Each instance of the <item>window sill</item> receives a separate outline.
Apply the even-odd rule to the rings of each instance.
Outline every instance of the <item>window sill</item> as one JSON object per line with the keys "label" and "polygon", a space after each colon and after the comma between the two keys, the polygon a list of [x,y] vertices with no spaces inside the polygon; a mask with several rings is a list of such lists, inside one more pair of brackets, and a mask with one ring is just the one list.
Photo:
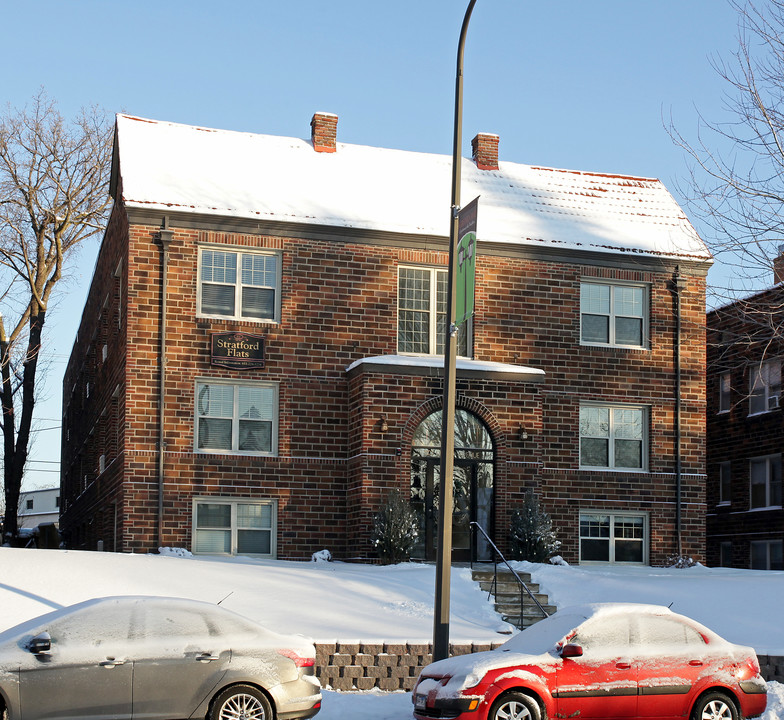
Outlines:
{"label": "window sill", "polygon": [[217,316],[211,316],[196,314],[196,322],[216,322],[247,323],[257,325],[280,325],[282,320],[276,319],[270,319],[243,317]]}
{"label": "window sill", "polygon": [[210,450],[197,448],[193,450],[194,454],[201,455],[218,456],[222,455],[226,456],[243,457],[265,457],[274,458],[278,457],[278,453],[260,452],[256,452],[233,450],[219,449],[221,450]]}
{"label": "window sill", "polygon": [[593,343],[581,341],[580,344],[581,347],[591,347],[609,349],[640,351],[649,352],[651,348],[648,346],[623,345],[606,343]]}
{"label": "window sill", "polygon": [[579,466],[578,471],[599,472],[626,473],[627,474],[645,474],[650,471],[646,468],[622,468],[606,467],[584,466]]}
{"label": "window sill", "polygon": [[773,505],[775,506],[755,507],[749,508],[748,512],[754,513],[755,512],[774,511],[778,511],[782,510],[782,505]]}

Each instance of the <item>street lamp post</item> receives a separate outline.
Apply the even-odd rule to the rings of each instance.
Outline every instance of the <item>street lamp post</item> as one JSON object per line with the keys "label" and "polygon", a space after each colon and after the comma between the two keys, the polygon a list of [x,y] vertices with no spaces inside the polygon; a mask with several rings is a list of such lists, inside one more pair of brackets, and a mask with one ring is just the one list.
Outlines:
{"label": "street lamp post", "polygon": [[455,391],[457,329],[454,325],[456,313],[456,251],[460,203],[462,128],[463,62],[465,40],[470,19],[476,0],[470,0],[462,25],[457,54],[452,169],[452,186],[450,220],[448,280],[444,346],[443,399],[441,443],[441,459],[439,485],[439,537],[436,572],[433,644],[433,660],[445,659],[449,654],[449,632],[453,492]]}

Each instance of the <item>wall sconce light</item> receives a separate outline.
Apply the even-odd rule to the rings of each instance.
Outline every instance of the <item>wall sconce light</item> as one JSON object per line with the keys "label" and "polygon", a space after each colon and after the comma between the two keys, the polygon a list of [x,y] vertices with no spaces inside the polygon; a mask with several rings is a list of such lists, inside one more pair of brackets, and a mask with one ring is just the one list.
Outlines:
{"label": "wall sconce light", "polygon": [[386,433],[389,429],[388,423],[385,415],[381,415],[379,429],[380,427],[380,431]]}
{"label": "wall sconce light", "polygon": [[528,433],[522,425],[519,425],[518,430],[518,438],[520,441],[524,441],[528,439],[529,437]]}

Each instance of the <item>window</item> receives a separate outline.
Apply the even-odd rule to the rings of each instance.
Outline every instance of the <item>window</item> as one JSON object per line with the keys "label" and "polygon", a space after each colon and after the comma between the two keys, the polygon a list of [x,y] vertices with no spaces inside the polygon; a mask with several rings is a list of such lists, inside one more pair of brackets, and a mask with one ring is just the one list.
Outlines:
{"label": "window", "polygon": [[765,457],[750,459],[750,505],[751,509],[773,507],[780,507],[782,502],[781,454]]}
{"label": "window", "polygon": [[646,468],[647,416],[645,407],[596,405],[583,405],[580,409],[580,437],[579,441],[580,467],[620,470],[642,470]]}
{"label": "window", "polygon": [[732,567],[732,555],[733,545],[732,541],[722,541],[720,544],[720,567]]}
{"label": "window", "polygon": [[781,540],[776,540],[772,541],[755,541],[751,542],[751,568],[761,570],[784,570],[784,560]]}
{"label": "window", "polygon": [[781,365],[779,360],[767,361],[751,367],[749,379],[749,415],[767,412],[779,407],[779,401],[781,378]]}
{"label": "window", "polygon": [[194,517],[193,552],[197,554],[238,555],[247,555],[275,557],[276,520],[277,510],[275,501],[257,501],[245,499],[234,500],[218,498],[196,499],[193,506]]}
{"label": "window", "polygon": [[277,423],[278,389],[276,384],[268,383],[239,384],[217,381],[197,381],[196,386],[196,437],[195,442],[197,451],[212,452],[227,452],[247,454],[274,455],[277,449]]}
{"label": "window", "polygon": [[[433,355],[444,354],[444,327],[446,316],[446,306],[448,274],[446,270],[417,267],[400,267],[399,272],[398,295],[398,352],[403,353]],[[457,341],[457,352],[459,356],[470,357],[471,320],[460,326]]]}
{"label": "window", "polygon": [[646,562],[647,518],[643,515],[603,513],[580,513],[580,562],[623,563],[633,563],[642,564]]}
{"label": "window", "polygon": [[31,498],[26,500],[26,510],[30,510],[34,509],[34,499]]}
{"label": "window", "polygon": [[720,374],[719,379],[719,413],[725,413],[730,411],[731,407],[731,386],[730,384],[731,374],[728,372]]}
{"label": "window", "polygon": [[606,284],[595,282],[582,282],[581,287],[581,340],[582,344],[634,347],[644,347],[647,343],[647,290],[645,286],[637,285]]}
{"label": "window", "polygon": [[206,248],[201,248],[199,258],[199,290],[197,314],[201,316],[258,320],[279,321],[280,257],[275,253],[244,252]]}
{"label": "window", "polygon": [[723,462],[719,464],[719,503],[724,504],[729,504],[731,501],[731,462]]}

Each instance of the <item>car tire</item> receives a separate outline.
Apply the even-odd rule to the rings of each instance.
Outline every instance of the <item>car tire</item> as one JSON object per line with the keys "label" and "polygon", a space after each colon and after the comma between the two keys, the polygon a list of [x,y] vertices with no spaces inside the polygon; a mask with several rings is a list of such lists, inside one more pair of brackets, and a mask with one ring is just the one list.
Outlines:
{"label": "car tire", "polygon": [[492,705],[488,716],[488,720],[541,720],[541,712],[538,703],[530,697],[520,692],[509,692],[498,698]]}
{"label": "car tire", "polygon": [[236,685],[227,688],[220,692],[213,700],[207,720],[231,720],[241,717],[250,720],[273,720],[272,708],[268,699],[261,691],[251,685]]}
{"label": "car tire", "polygon": [[738,720],[738,711],[734,701],[726,694],[719,692],[711,692],[699,698],[692,711],[691,720]]}

